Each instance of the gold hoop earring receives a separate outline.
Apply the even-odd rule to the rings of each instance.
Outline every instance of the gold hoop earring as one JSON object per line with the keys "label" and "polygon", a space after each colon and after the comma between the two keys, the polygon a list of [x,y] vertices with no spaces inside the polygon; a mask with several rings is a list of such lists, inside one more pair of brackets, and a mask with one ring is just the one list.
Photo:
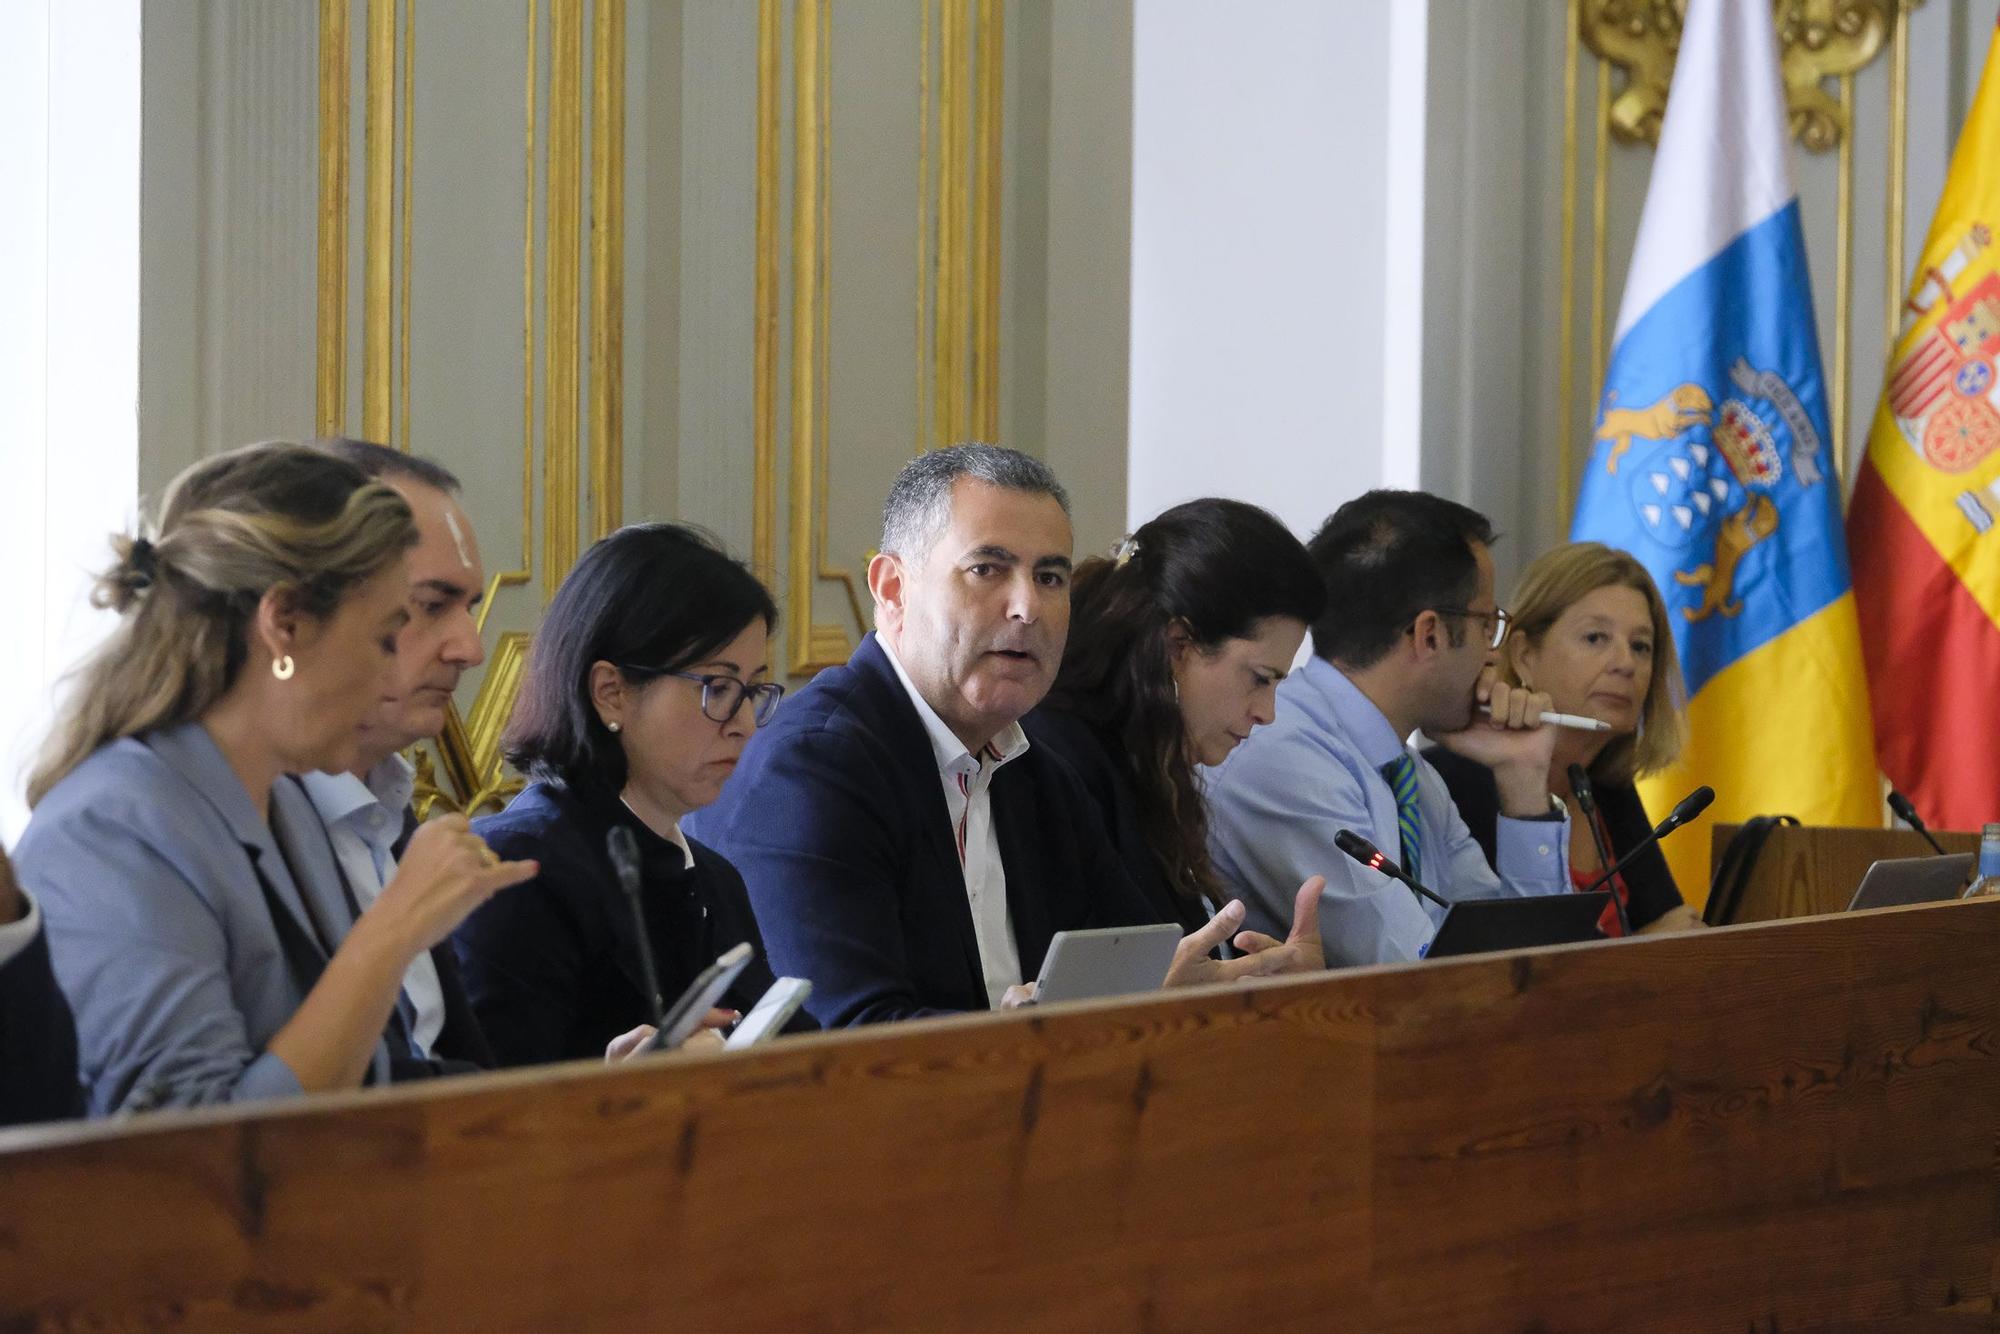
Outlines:
{"label": "gold hoop earring", "polygon": [[271,667],[272,674],[278,681],[286,681],[291,679],[295,672],[295,664],[291,655],[286,654],[273,660]]}

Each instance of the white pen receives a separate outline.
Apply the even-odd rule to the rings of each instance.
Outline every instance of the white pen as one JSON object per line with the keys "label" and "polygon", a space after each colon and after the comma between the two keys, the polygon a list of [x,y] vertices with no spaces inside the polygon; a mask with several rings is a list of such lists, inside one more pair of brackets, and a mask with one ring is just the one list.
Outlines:
{"label": "white pen", "polygon": [[[1540,714],[1541,721],[1545,724],[1592,732],[1608,732],[1614,730],[1610,724],[1592,717],[1556,712],[1545,711]],[[1482,704],[1479,711],[1490,716],[1491,706]]]}

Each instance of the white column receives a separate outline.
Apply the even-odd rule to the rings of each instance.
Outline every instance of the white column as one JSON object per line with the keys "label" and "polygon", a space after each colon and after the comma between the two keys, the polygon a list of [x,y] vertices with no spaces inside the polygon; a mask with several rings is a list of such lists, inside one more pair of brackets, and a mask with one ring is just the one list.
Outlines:
{"label": "white column", "polygon": [[91,574],[109,560],[107,534],[130,521],[138,487],[137,431],[141,0],[14,0],[0,9],[0,142],[0,179],[9,183],[8,207],[0,210],[0,426],[0,596],[0,618],[12,640],[0,657],[0,836],[11,843],[26,821],[22,767],[47,732],[57,680],[109,625],[85,603]]}
{"label": "white column", "polygon": [[1255,5],[1221,5],[1208,0],[1147,0],[1135,6],[1131,383],[1128,517],[1135,525],[1172,503],[1203,494],[1231,495],[1263,504],[1305,534],[1339,503],[1373,486],[1415,484],[1420,395],[1425,30],[1430,0],[1332,4],[1319,0],[1261,0]]}

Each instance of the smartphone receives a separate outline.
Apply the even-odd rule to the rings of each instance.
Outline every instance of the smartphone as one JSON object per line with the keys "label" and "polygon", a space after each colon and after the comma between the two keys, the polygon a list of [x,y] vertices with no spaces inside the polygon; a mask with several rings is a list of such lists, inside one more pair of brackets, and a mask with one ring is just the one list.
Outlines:
{"label": "smartphone", "polygon": [[776,980],[738,1024],[723,1044],[729,1050],[747,1049],[777,1035],[810,995],[812,988],[809,980],[782,976]]}
{"label": "smartphone", "polygon": [[670,1050],[676,1048],[699,1028],[702,1020],[734,982],[754,956],[753,948],[746,941],[725,952],[696,978],[670,1009],[649,1046],[649,1050]]}

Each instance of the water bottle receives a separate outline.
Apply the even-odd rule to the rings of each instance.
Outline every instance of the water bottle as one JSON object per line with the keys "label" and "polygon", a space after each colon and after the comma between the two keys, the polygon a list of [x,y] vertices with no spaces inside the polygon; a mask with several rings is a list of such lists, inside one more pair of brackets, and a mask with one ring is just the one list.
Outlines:
{"label": "water bottle", "polygon": [[1973,879],[1964,894],[1966,898],[1990,895],[2000,895],[2000,823],[1988,823],[1983,826],[1979,853]]}

